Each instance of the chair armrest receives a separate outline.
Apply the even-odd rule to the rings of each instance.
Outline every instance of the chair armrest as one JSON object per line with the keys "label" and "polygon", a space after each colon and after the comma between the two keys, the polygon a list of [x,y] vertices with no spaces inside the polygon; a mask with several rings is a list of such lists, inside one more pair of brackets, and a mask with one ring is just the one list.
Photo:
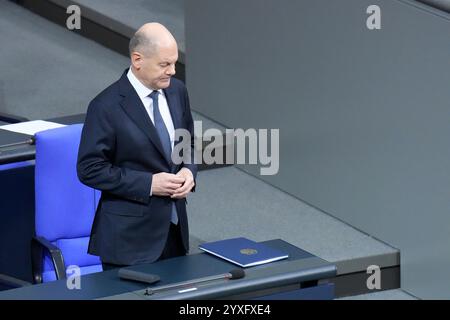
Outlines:
{"label": "chair armrest", "polygon": [[18,288],[32,285],[32,283],[19,279],[3,274],[0,274],[0,284],[2,284],[12,288]]}
{"label": "chair armrest", "polygon": [[58,280],[67,278],[65,266],[63,256],[61,250],[56,246],[51,243],[46,239],[42,237],[33,237],[32,240],[31,255],[32,253],[32,262],[33,278],[35,283],[42,283],[43,261],[44,254],[44,250],[49,253],[55,270],[56,276]]}
{"label": "chair armrest", "polygon": [[18,123],[22,122],[29,121],[27,118],[15,115],[9,114],[8,113],[0,112],[0,121],[1,121],[13,124],[14,123]]}

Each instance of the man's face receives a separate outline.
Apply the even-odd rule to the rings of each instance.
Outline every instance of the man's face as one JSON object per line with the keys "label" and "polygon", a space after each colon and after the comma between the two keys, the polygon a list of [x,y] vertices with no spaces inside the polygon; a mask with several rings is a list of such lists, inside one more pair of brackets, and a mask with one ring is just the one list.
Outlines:
{"label": "man's face", "polygon": [[160,46],[151,56],[143,55],[140,64],[140,69],[138,72],[142,82],[148,87],[158,90],[167,88],[170,84],[170,80],[173,75],[175,75],[175,65],[178,59],[178,49],[176,44],[165,46]]}

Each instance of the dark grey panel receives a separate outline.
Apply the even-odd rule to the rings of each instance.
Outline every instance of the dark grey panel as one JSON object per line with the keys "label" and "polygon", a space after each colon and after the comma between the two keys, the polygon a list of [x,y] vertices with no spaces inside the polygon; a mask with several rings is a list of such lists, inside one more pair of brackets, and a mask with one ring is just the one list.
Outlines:
{"label": "dark grey panel", "polygon": [[335,292],[336,298],[371,293],[380,292],[385,290],[389,290],[396,289],[400,287],[400,267],[396,266],[398,267],[384,268],[380,269],[380,289],[368,289],[367,282],[368,278],[370,275],[365,272],[361,272],[342,275],[328,280],[335,284]]}
{"label": "dark grey panel", "polygon": [[[295,1],[272,1],[268,0],[228,1],[193,0],[186,11],[187,79],[193,105],[198,111],[231,128],[280,128],[280,170],[277,176],[260,177],[258,168],[250,167],[245,170],[305,201],[400,249],[402,253],[402,288],[422,298],[449,298],[450,260],[448,249],[450,230],[450,172],[448,168],[450,161],[450,106],[450,62],[450,22],[447,15],[433,11],[416,2],[387,0]],[[382,30],[367,30],[366,23],[368,5],[380,5],[382,16]]]}

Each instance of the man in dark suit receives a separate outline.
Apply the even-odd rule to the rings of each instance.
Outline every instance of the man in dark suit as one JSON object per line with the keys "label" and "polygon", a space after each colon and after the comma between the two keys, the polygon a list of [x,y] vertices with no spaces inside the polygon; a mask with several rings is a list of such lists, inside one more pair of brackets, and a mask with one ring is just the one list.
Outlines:
{"label": "man in dark suit", "polygon": [[188,221],[186,211],[186,197],[194,188],[197,169],[193,162],[174,163],[171,156],[175,142],[175,130],[180,129],[188,130],[191,135],[188,150],[193,154],[193,122],[186,88],[182,82],[172,77],[175,73],[175,64],[178,58],[178,49],[175,39],[165,27],[157,23],[150,23],[141,27],[130,41],[131,66],[118,81],[107,88],[91,101],[87,113],[79,148],[77,168],[78,176],[81,182],[102,192],[92,228],[88,252],[100,256],[104,270],[116,267],[146,263],[177,256],[185,255],[189,247]]}

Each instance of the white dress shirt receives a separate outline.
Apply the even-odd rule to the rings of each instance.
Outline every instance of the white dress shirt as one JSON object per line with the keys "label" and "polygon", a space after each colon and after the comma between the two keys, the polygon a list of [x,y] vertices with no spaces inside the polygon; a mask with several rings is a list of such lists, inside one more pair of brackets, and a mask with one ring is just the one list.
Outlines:
{"label": "white dress shirt", "polygon": [[[153,102],[151,97],[149,97],[150,93],[155,90],[147,87],[143,84],[136,77],[133,73],[130,66],[127,76],[131,84],[137,93],[143,104],[153,124],[154,124],[153,106]],[[171,145],[173,151],[175,136],[175,130],[170,112],[166,98],[162,89],[159,90],[156,90],[160,93],[158,96],[158,102],[159,110],[169,134]]]}
{"label": "white dress shirt", "polygon": [[[154,124],[153,106],[153,102],[151,97],[149,97],[150,93],[155,90],[147,87],[143,84],[140,81],[133,73],[131,67],[130,68],[127,74],[128,79],[138,95],[142,102],[153,124]],[[172,119],[168,105],[167,100],[162,89],[159,90],[156,90],[160,93],[158,96],[158,102],[159,110],[169,134],[170,137],[172,150],[173,150],[175,137],[175,131]],[[150,191],[150,197],[152,194],[152,187]]]}

